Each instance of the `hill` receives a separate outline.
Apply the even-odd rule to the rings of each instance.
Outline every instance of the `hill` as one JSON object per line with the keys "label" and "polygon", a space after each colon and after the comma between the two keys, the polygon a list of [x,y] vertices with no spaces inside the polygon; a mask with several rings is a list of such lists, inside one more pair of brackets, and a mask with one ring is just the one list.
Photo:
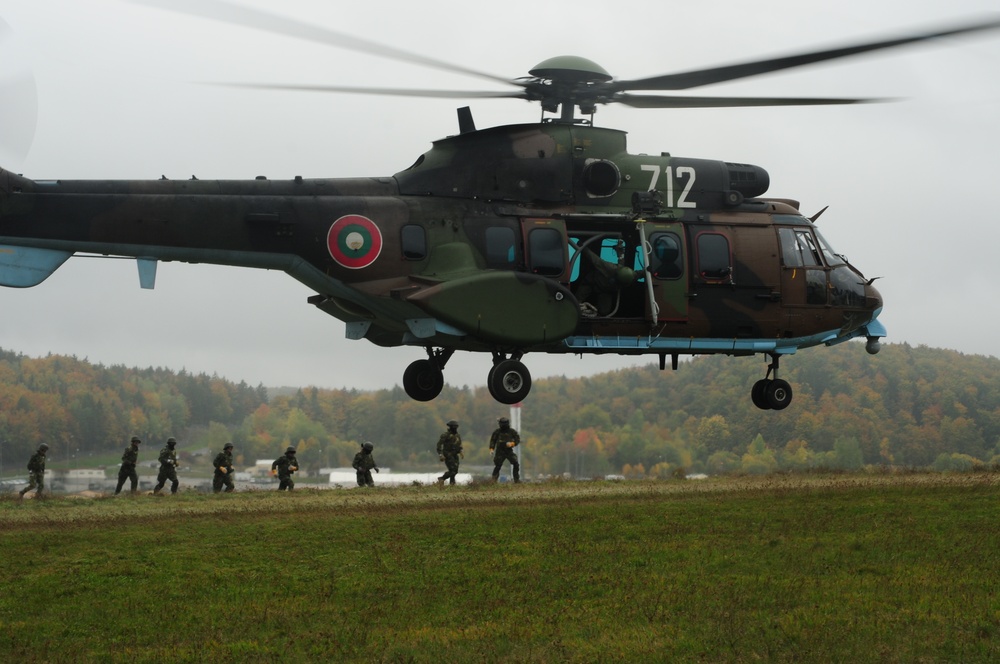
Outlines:
{"label": "hill", "polygon": [[[785,411],[758,411],[749,400],[750,386],[766,372],[761,358],[696,357],[675,372],[649,367],[616,371],[582,379],[550,378],[537,380],[521,411],[524,466],[530,475],[662,477],[693,472],[764,473],[783,469],[854,468],[871,465],[960,469],[1000,462],[1000,360],[939,349],[888,344],[877,357],[866,355],[858,343],[804,352],[784,360],[781,375],[792,383],[797,395]],[[487,442],[497,417],[508,413],[482,389],[446,387],[439,398],[426,404],[410,400],[400,387],[370,392],[305,387],[268,396],[267,389],[157,368],[105,367],[58,355],[35,359],[0,351],[0,442],[5,457],[23,459],[43,440],[53,446],[52,462],[67,464],[75,454],[115,454],[133,432],[157,442],[172,434],[182,440],[181,447],[218,448],[230,440],[236,445],[239,464],[276,456],[289,444],[297,447],[302,468],[348,466],[361,441],[374,441],[379,464],[403,470],[438,468],[434,446],[446,420],[461,420],[468,465],[488,465]]]}

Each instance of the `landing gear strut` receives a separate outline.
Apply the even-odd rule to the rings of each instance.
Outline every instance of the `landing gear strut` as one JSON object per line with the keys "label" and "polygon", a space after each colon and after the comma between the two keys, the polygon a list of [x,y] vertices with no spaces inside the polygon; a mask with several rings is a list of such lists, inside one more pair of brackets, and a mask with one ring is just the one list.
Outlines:
{"label": "landing gear strut", "polygon": [[531,387],[531,377],[527,367],[520,361],[521,353],[514,353],[508,360],[503,353],[494,352],[494,365],[488,374],[487,385],[490,393],[496,401],[506,404],[514,404],[523,400],[529,392]]}
{"label": "landing gear strut", "polygon": [[793,396],[792,388],[788,382],[777,377],[779,364],[779,356],[773,353],[769,355],[772,361],[769,365],[765,378],[758,381],[753,385],[751,392],[751,398],[754,405],[763,410],[782,410],[790,404]]}
{"label": "landing gear strut", "polygon": [[454,349],[444,349],[436,350],[427,347],[428,359],[417,360],[408,365],[403,375],[403,387],[408,396],[417,401],[430,401],[437,397],[443,389],[444,382],[443,369],[446,363],[453,353]]}

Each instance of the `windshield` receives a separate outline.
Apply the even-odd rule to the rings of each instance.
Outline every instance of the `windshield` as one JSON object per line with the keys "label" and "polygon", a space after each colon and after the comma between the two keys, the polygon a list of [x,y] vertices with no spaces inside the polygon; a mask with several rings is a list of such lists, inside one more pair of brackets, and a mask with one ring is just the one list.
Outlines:
{"label": "windshield", "polygon": [[815,234],[819,241],[825,259],[828,265],[832,267],[845,264],[847,261],[843,256],[835,252],[827,241],[819,231],[818,229],[814,229]]}

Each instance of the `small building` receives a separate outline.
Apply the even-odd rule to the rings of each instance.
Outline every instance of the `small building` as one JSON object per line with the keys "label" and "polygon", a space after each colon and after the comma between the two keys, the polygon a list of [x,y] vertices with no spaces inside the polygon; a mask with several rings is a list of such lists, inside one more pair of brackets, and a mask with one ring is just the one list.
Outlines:
{"label": "small building", "polygon": [[52,490],[74,493],[88,490],[99,491],[105,489],[105,471],[101,469],[84,469],[46,470],[46,481],[51,480],[51,486]]}
{"label": "small building", "polygon": [[[440,473],[393,473],[389,468],[380,468],[380,473],[373,475],[376,486],[434,485],[438,480]],[[329,473],[329,483],[331,487],[335,486],[347,488],[357,486],[357,474],[353,468],[336,468]],[[469,473],[459,473],[456,477],[456,484],[470,484],[473,476]]]}

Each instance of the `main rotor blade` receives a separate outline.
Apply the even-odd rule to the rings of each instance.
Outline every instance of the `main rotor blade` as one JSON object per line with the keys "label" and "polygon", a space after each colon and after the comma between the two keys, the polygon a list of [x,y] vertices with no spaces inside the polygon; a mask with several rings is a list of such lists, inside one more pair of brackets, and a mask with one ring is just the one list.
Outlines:
{"label": "main rotor blade", "polygon": [[682,90],[705,85],[735,80],[879,50],[891,48],[932,39],[1000,28],[1000,18],[927,33],[921,33],[897,38],[770,59],[633,80],[613,81],[607,84],[612,90]]}
{"label": "main rotor blade", "polygon": [[220,0],[129,0],[135,4],[201,17],[321,44],[404,62],[472,76],[516,86],[511,80],[449,62],[409,52],[279,15],[252,9]]}
{"label": "main rotor blade", "polygon": [[637,108],[703,108],[748,107],[805,106],[854,104],[861,103],[875,103],[889,101],[889,99],[865,98],[795,98],[773,97],[716,97],[641,95],[633,95],[622,93],[613,97],[609,100]]}
{"label": "main rotor blade", "polygon": [[231,83],[216,84],[228,87],[255,89],[339,93],[436,98],[512,98],[529,99],[524,91],[503,92],[499,91],[473,91],[439,90],[399,88],[378,88],[343,86],[320,85]]}

